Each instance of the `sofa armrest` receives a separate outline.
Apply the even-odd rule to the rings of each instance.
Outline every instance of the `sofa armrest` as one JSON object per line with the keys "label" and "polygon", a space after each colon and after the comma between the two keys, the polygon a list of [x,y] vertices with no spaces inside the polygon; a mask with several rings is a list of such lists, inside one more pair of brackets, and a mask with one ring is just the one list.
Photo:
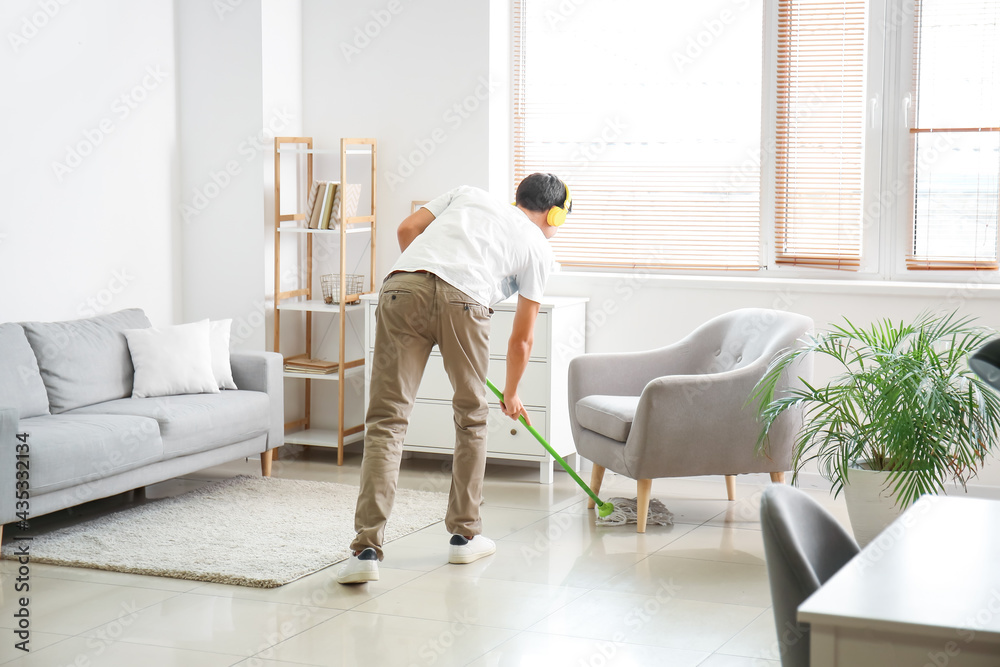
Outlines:
{"label": "sofa armrest", "polygon": [[17,440],[16,435],[18,431],[19,412],[16,408],[0,406],[0,526],[14,520],[16,515],[15,502],[15,496]]}
{"label": "sofa armrest", "polygon": [[283,358],[279,353],[258,351],[235,351],[230,353],[230,358],[234,381],[239,389],[264,392],[268,394],[270,406],[270,425],[267,444],[267,450],[279,447],[283,444],[284,432],[283,377]]}

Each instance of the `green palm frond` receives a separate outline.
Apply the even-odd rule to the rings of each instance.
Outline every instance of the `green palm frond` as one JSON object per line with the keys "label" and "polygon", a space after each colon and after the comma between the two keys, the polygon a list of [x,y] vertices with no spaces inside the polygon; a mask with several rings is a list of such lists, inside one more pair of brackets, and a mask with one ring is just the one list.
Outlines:
{"label": "green palm frond", "polygon": [[[789,410],[801,411],[803,424],[793,444],[793,464],[796,476],[805,464],[814,461],[838,494],[848,480],[851,466],[860,461],[890,473],[890,486],[902,507],[910,504],[922,494],[942,491],[946,481],[953,479],[965,485],[997,443],[1000,432],[1000,396],[970,370],[967,359],[996,333],[975,323],[974,319],[954,312],[946,314],[923,313],[910,323],[881,320],[863,328],[848,320],[799,342],[799,346],[778,353],[751,394],[747,404],[755,404],[762,427],[757,444],[758,453],[767,454],[769,432],[777,420]],[[809,354],[831,359],[840,369],[825,386],[813,386],[807,382],[778,394],[778,385],[794,365]]]}

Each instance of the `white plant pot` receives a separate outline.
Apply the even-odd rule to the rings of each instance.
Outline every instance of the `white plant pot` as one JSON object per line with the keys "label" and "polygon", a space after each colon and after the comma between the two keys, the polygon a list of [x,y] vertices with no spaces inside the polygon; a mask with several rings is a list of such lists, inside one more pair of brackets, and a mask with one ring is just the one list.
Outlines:
{"label": "white plant pot", "polygon": [[856,541],[863,548],[900,515],[904,508],[897,505],[894,497],[886,486],[889,476],[888,472],[870,470],[852,465],[849,474],[848,482],[843,486],[849,516]]}

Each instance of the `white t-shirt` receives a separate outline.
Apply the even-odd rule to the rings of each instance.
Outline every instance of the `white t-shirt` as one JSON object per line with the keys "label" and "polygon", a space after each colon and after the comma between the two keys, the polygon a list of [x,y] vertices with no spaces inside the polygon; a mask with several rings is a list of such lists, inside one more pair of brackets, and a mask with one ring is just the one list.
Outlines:
{"label": "white t-shirt", "polygon": [[496,199],[482,189],[463,185],[423,205],[436,218],[403,252],[393,267],[392,271],[409,271],[426,270],[467,294],[481,304],[490,307],[517,292],[531,301],[541,302],[548,276],[554,263],[554,255],[543,232],[518,208]]}

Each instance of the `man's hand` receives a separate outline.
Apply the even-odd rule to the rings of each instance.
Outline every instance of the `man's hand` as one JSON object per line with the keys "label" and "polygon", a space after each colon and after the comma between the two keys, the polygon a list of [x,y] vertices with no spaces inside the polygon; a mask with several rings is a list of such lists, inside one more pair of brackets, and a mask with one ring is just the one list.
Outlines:
{"label": "man's hand", "polygon": [[507,352],[505,387],[503,410],[506,415],[515,420],[522,414],[530,425],[530,422],[518,394],[518,387],[528,363],[533,343],[534,326],[540,307],[540,303],[519,296]]}
{"label": "man's hand", "polygon": [[513,420],[517,420],[519,416],[524,416],[526,423],[531,424],[530,420],[522,403],[517,393],[510,395],[504,392],[504,401],[501,402],[502,412]]}

